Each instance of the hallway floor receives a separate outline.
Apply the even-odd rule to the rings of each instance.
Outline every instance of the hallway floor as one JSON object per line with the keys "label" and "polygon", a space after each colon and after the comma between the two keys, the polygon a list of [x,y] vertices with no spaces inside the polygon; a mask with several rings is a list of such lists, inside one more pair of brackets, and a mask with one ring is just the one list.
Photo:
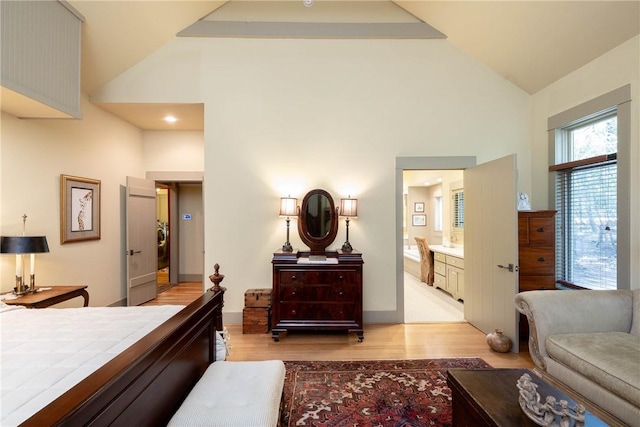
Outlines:
{"label": "hallway floor", "polygon": [[404,277],[405,323],[435,323],[464,322],[464,305],[459,301],[455,300],[447,293],[439,289],[427,285],[409,273],[405,272]]}

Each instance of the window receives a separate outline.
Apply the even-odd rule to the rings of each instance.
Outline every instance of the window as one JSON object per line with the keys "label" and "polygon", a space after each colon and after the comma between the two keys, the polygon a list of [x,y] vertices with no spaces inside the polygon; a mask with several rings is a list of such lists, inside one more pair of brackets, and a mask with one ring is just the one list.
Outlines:
{"label": "window", "polygon": [[464,193],[463,189],[456,189],[452,191],[452,221],[454,230],[457,228],[464,228]]}
{"label": "window", "polygon": [[436,196],[434,199],[434,231],[442,231],[442,196]]}
{"label": "window", "polygon": [[595,289],[617,289],[616,269],[617,247],[617,115],[609,113],[587,122],[558,130],[563,151],[568,154],[568,161],[557,165],[551,169],[556,171],[555,187],[557,218],[556,233],[557,277],[583,287]]}
{"label": "window", "polygon": [[549,169],[553,176],[553,204],[556,210],[556,278],[590,289],[609,289],[628,288],[629,266],[628,262],[629,246],[621,243],[618,230],[628,229],[629,215],[618,195],[628,186],[626,164],[622,165],[622,175],[618,161],[620,149],[625,150],[629,141],[621,127],[630,124],[623,107],[621,116],[617,103],[603,108],[603,97],[570,111],[552,118],[558,125],[550,127],[552,150],[555,156]]}

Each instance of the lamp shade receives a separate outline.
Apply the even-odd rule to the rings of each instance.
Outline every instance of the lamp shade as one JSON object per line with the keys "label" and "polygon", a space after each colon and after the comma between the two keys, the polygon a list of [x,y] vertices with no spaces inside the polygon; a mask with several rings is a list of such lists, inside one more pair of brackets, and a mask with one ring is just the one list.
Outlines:
{"label": "lamp shade", "polygon": [[2,236],[0,239],[0,253],[15,254],[49,253],[49,249],[46,236]]}
{"label": "lamp shade", "polygon": [[297,199],[289,197],[283,197],[281,199],[279,216],[296,216],[297,214],[296,209],[297,211]]}
{"label": "lamp shade", "polygon": [[341,199],[340,216],[349,217],[357,217],[357,199],[346,198]]}

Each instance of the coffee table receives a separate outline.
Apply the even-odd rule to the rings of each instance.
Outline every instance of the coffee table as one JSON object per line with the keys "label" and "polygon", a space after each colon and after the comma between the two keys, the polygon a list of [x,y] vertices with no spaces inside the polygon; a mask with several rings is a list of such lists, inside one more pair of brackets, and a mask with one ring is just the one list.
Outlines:
{"label": "coffee table", "polygon": [[[563,399],[568,401],[570,406],[577,404],[569,397],[545,382],[532,372],[525,369],[480,369],[476,370],[458,369],[449,369],[447,383],[452,392],[452,411],[454,427],[469,427],[502,426],[506,427],[521,426],[538,426],[530,420],[521,409],[518,401],[519,391],[516,385],[517,381],[524,373],[528,373],[538,386],[537,390],[543,400],[546,396],[553,395],[558,400]],[[588,411],[585,415],[585,427],[607,426],[607,424]]]}

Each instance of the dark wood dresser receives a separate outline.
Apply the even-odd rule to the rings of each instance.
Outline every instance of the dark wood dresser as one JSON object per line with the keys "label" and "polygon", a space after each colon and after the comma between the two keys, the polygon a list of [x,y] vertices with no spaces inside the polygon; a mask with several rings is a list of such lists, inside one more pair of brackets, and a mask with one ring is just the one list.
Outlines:
{"label": "dark wood dresser", "polygon": [[279,342],[279,333],[291,330],[343,330],[356,333],[359,341],[363,341],[362,277],[363,263],[362,254],[357,252],[328,251],[324,254],[326,261],[314,261],[309,252],[288,252],[280,251],[273,254],[272,325],[272,338]]}
{"label": "dark wood dresser", "polygon": [[[542,290],[548,290],[555,289],[555,210],[541,210],[539,211],[518,211],[518,218],[519,275],[519,291]],[[520,323],[520,338],[528,337],[528,324],[525,316],[521,314]]]}

